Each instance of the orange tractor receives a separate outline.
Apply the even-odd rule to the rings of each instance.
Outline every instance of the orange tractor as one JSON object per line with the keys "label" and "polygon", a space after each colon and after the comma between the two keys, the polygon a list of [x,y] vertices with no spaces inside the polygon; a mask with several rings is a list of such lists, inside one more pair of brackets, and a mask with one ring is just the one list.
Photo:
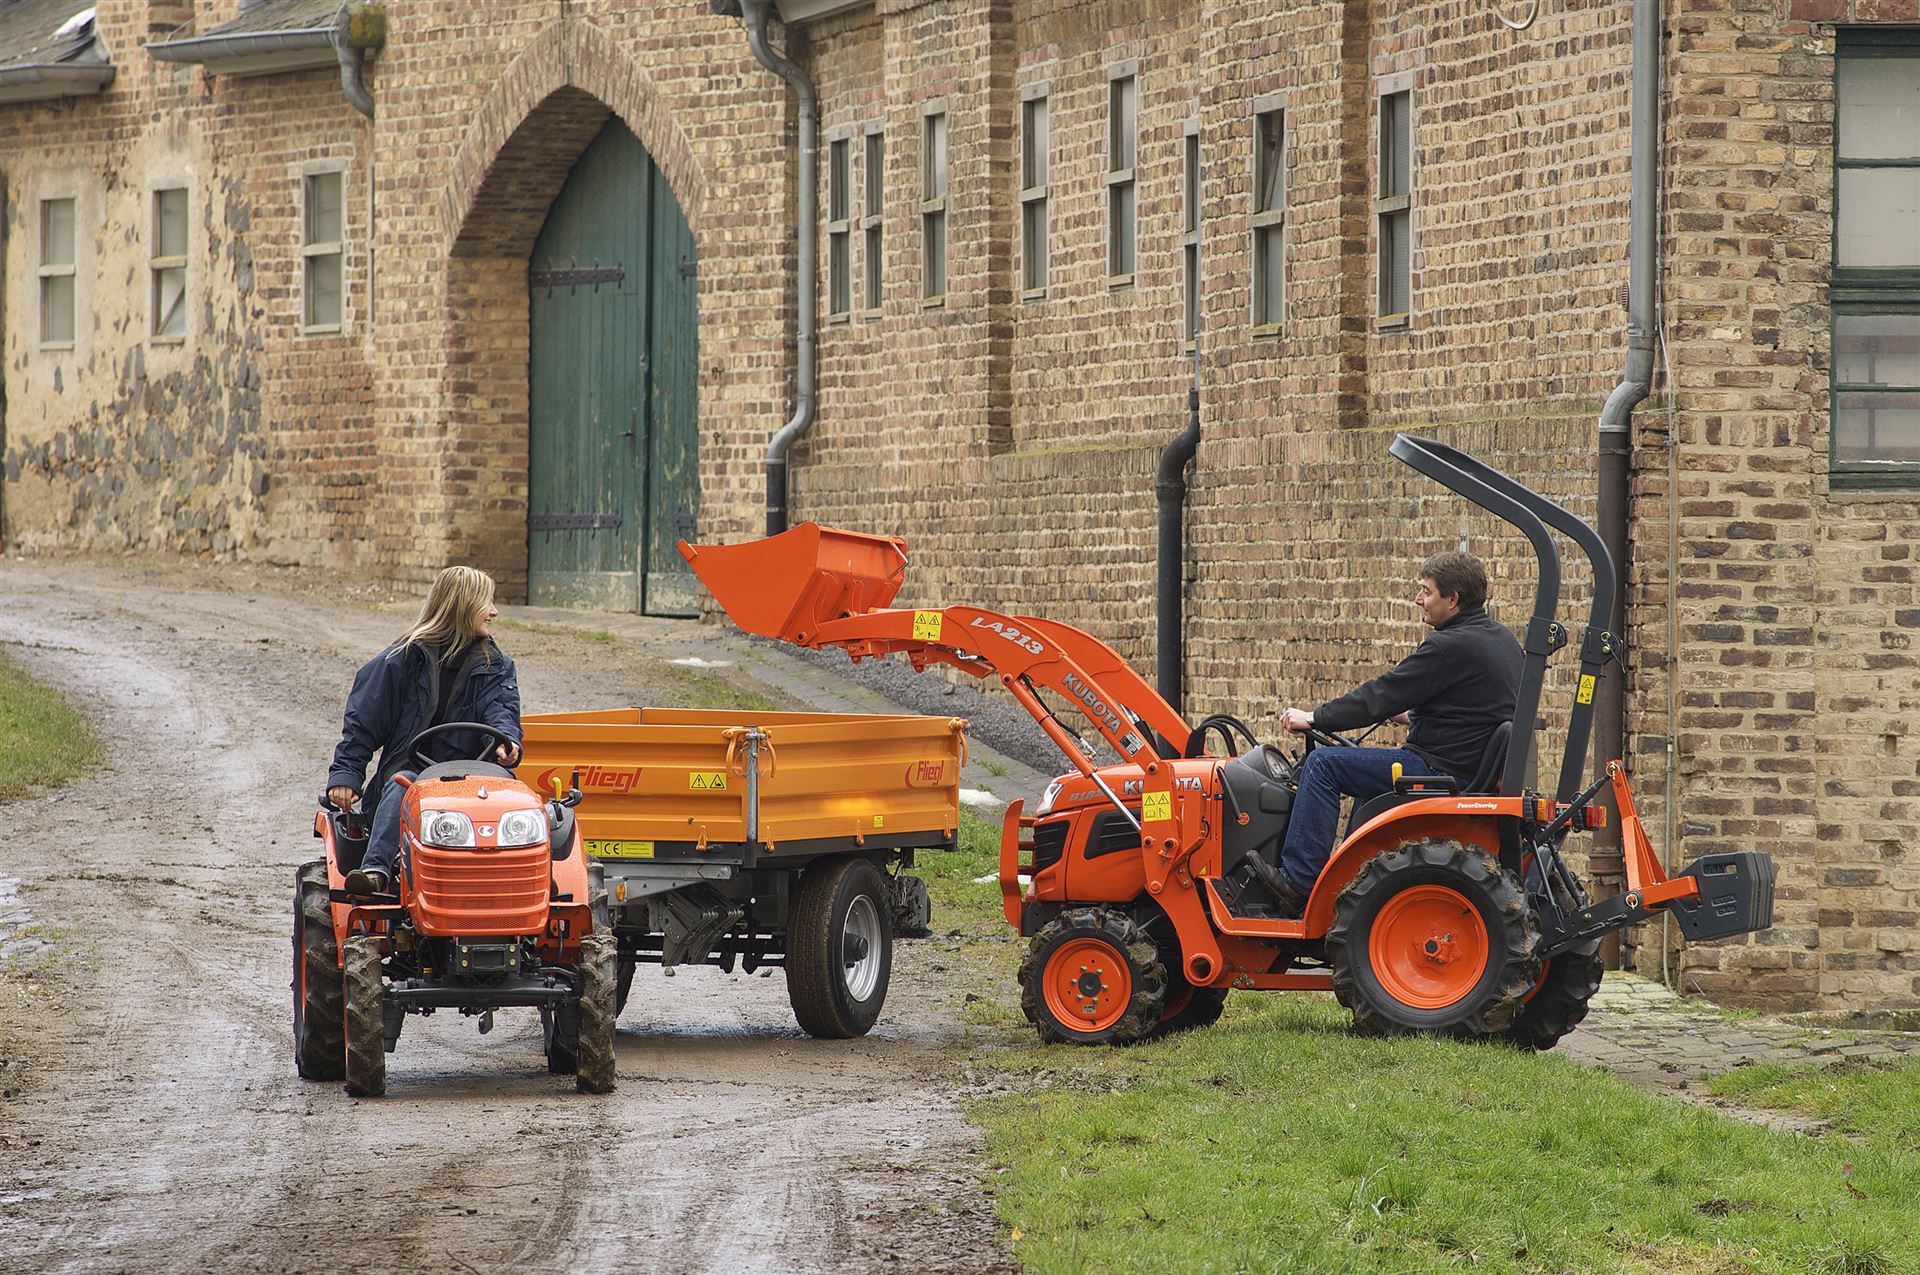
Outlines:
{"label": "orange tractor", "polygon": [[[978,677],[996,676],[1062,750],[1075,769],[1052,783],[1031,816],[1015,801],[1004,816],[999,873],[1007,919],[1030,943],[1019,973],[1023,1011],[1044,1039],[1088,1044],[1133,1041],[1215,1020],[1230,989],[1331,989],[1363,1032],[1499,1038],[1547,1049],[1580,1021],[1600,981],[1599,938],[1667,911],[1690,941],[1764,928],[1771,923],[1773,863],[1759,852],[1706,855],[1669,880],[1639,821],[1621,761],[1583,787],[1595,683],[1624,650],[1606,624],[1615,566],[1591,526],[1507,476],[1443,444],[1400,435],[1392,455],[1517,527],[1536,551],[1538,577],[1516,710],[1489,746],[1478,783],[1411,774],[1357,812],[1296,919],[1282,916],[1270,888],[1294,795],[1297,760],[1222,714],[1190,726],[1108,646],[1067,624],[969,607],[888,609],[905,575],[904,541],[802,525],[775,537],[733,546],[679,546],[694,569],[741,629],[808,647],[841,646],[856,660],[903,653],[917,669],[942,663]],[[1549,527],[1576,543],[1592,562],[1594,589],[1556,794],[1527,790],[1531,739],[1549,657],[1568,642],[1554,615],[1561,570]],[[1599,789],[1610,786],[1621,823],[1627,889],[1593,904],[1561,855],[1568,834],[1604,824]],[[1041,698],[1043,688],[1079,711],[1117,760],[1103,765]],[[1320,732],[1306,746],[1347,746],[1351,741]]]}
{"label": "orange tractor", "polygon": [[402,810],[403,865],[393,894],[351,899],[341,888],[366,851],[367,822],[363,815],[332,810],[323,796],[313,829],[326,851],[297,872],[293,933],[293,1033],[297,1071],[308,1080],[340,1080],[356,1096],[381,1096],[386,1090],[386,1054],[394,1049],[406,1016],[448,1009],[479,1018],[482,1033],[491,1030],[495,1009],[531,1006],[539,1011],[549,1072],[574,1075],[579,1090],[601,1094],[614,1088],[615,947],[572,811],[581,799],[577,781],[566,795],[546,802],[505,768],[486,760],[431,762],[422,749],[439,736],[468,731],[486,735],[484,756],[505,738],[484,723],[456,722],[432,727],[416,736],[409,749],[424,767],[404,791]]}

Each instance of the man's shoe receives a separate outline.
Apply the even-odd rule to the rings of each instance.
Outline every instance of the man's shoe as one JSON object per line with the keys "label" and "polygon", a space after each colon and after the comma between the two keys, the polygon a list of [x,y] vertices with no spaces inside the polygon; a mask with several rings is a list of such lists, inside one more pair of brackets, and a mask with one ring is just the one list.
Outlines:
{"label": "man's shoe", "polygon": [[390,880],[387,873],[378,869],[358,868],[349,873],[344,881],[344,890],[348,895],[363,896],[388,893]]}
{"label": "man's shoe", "polygon": [[1306,898],[1286,880],[1279,870],[1256,853],[1248,856],[1245,863],[1275,899],[1275,910],[1282,919],[1297,919],[1303,915],[1306,902]]}

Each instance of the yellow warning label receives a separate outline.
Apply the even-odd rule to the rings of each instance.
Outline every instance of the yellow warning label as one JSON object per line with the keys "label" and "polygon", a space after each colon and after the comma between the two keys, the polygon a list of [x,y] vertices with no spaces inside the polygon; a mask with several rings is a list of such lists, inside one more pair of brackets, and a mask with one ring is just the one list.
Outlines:
{"label": "yellow warning label", "polygon": [[1171,793],[1163,791],[1157,792],[1148,791],[1142,794],[1142,822],[1165,822],[1172,820],[1172,808]]}
{"label": "yellow warning label", "polygon": [[585,843],[587,855],[598,858],[618,858],[653,859],[655,851],[655,842],[648,840],[600,840],[588,839]]}
{"label": "yellow warning label", "polygon": [[884,815],[877,814],[873,816],[873,828],[884,828]]}
{"label": "yellow warning label", "polygon": [[1592,702],[1595,685],[1595,676],[1590,674],[1585,674],[1580,677],[1577,695],[1577,703],[1584,705]]}
{"label": "yellow warning label", "polygon": [[726,772],[689,772],[689,789],[693,791],[721,791],[727,789]]}
{"label": "yellow warning label", "polygon": [[915,640],[936,641],[940,640],[942,629],[942,613],[938,611],[915,611],[912,629],[912,636]]}

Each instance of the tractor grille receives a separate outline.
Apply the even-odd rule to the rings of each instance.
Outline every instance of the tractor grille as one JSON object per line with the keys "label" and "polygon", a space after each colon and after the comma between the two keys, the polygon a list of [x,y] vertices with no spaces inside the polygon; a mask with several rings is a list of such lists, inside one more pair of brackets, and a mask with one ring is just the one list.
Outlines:
{"label": "tractor grille", "polygon": [[1060,861],[1063,855],[1071,820],[1065,818],[1035,824],[1032,845],[1032,857],[1033,869],[1036,873]]}
{"label": "tractor grille", "polygon": [[1084,857],[1090,859],[1110,854],[1138,851],[1141,845],[1141,834],[1127,818],[1118,811],[1109,811],[1097,817],[1090,835]]}
{"label": "tractor grille", "polygon": [[411,865],[416,901],[416,924],[421,933],[434,936],[515,936],[541,933],[546,925],[551,885],[551,858],[546,845],[508,850],[439,849],[422,846],[415,848]]}

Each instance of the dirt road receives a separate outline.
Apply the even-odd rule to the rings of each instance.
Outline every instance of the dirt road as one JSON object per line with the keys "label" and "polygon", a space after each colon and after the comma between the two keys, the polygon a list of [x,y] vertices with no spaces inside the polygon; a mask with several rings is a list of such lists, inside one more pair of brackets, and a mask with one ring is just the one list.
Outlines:
{"label": "dirt road", "polygon": [[[294,866],[316,853],[310,822],[353,668],[406,626],[412,604],[364,592],[330,597],[318,575],[134,561],[78,564],[0,561],[0,649],[83,706],[107,744],[106,764],[74,787],[0,811],[0,1271],[991,1271],[1011,1268],[978,1171],[976,1135],[958,1114],[959,1083],[949,1058],[962,991],[948,987],[923,945],[903,944],[886,1015],[868,1040],[814,1043],[794,1027],[781,977],[642,971],[617,1039],[620,1090],[596,1099],[545,1073],[533,1011],[506,1011],[489,1037],[455,1014],[409,1019],[381,1102],[296,1078],[289,1048],[290,905]],[[529,712],[661,702],[656,681],[630,645],[523,629],[503,632]],[[661,643],[699,649],[693,626],[661,623]]]}

